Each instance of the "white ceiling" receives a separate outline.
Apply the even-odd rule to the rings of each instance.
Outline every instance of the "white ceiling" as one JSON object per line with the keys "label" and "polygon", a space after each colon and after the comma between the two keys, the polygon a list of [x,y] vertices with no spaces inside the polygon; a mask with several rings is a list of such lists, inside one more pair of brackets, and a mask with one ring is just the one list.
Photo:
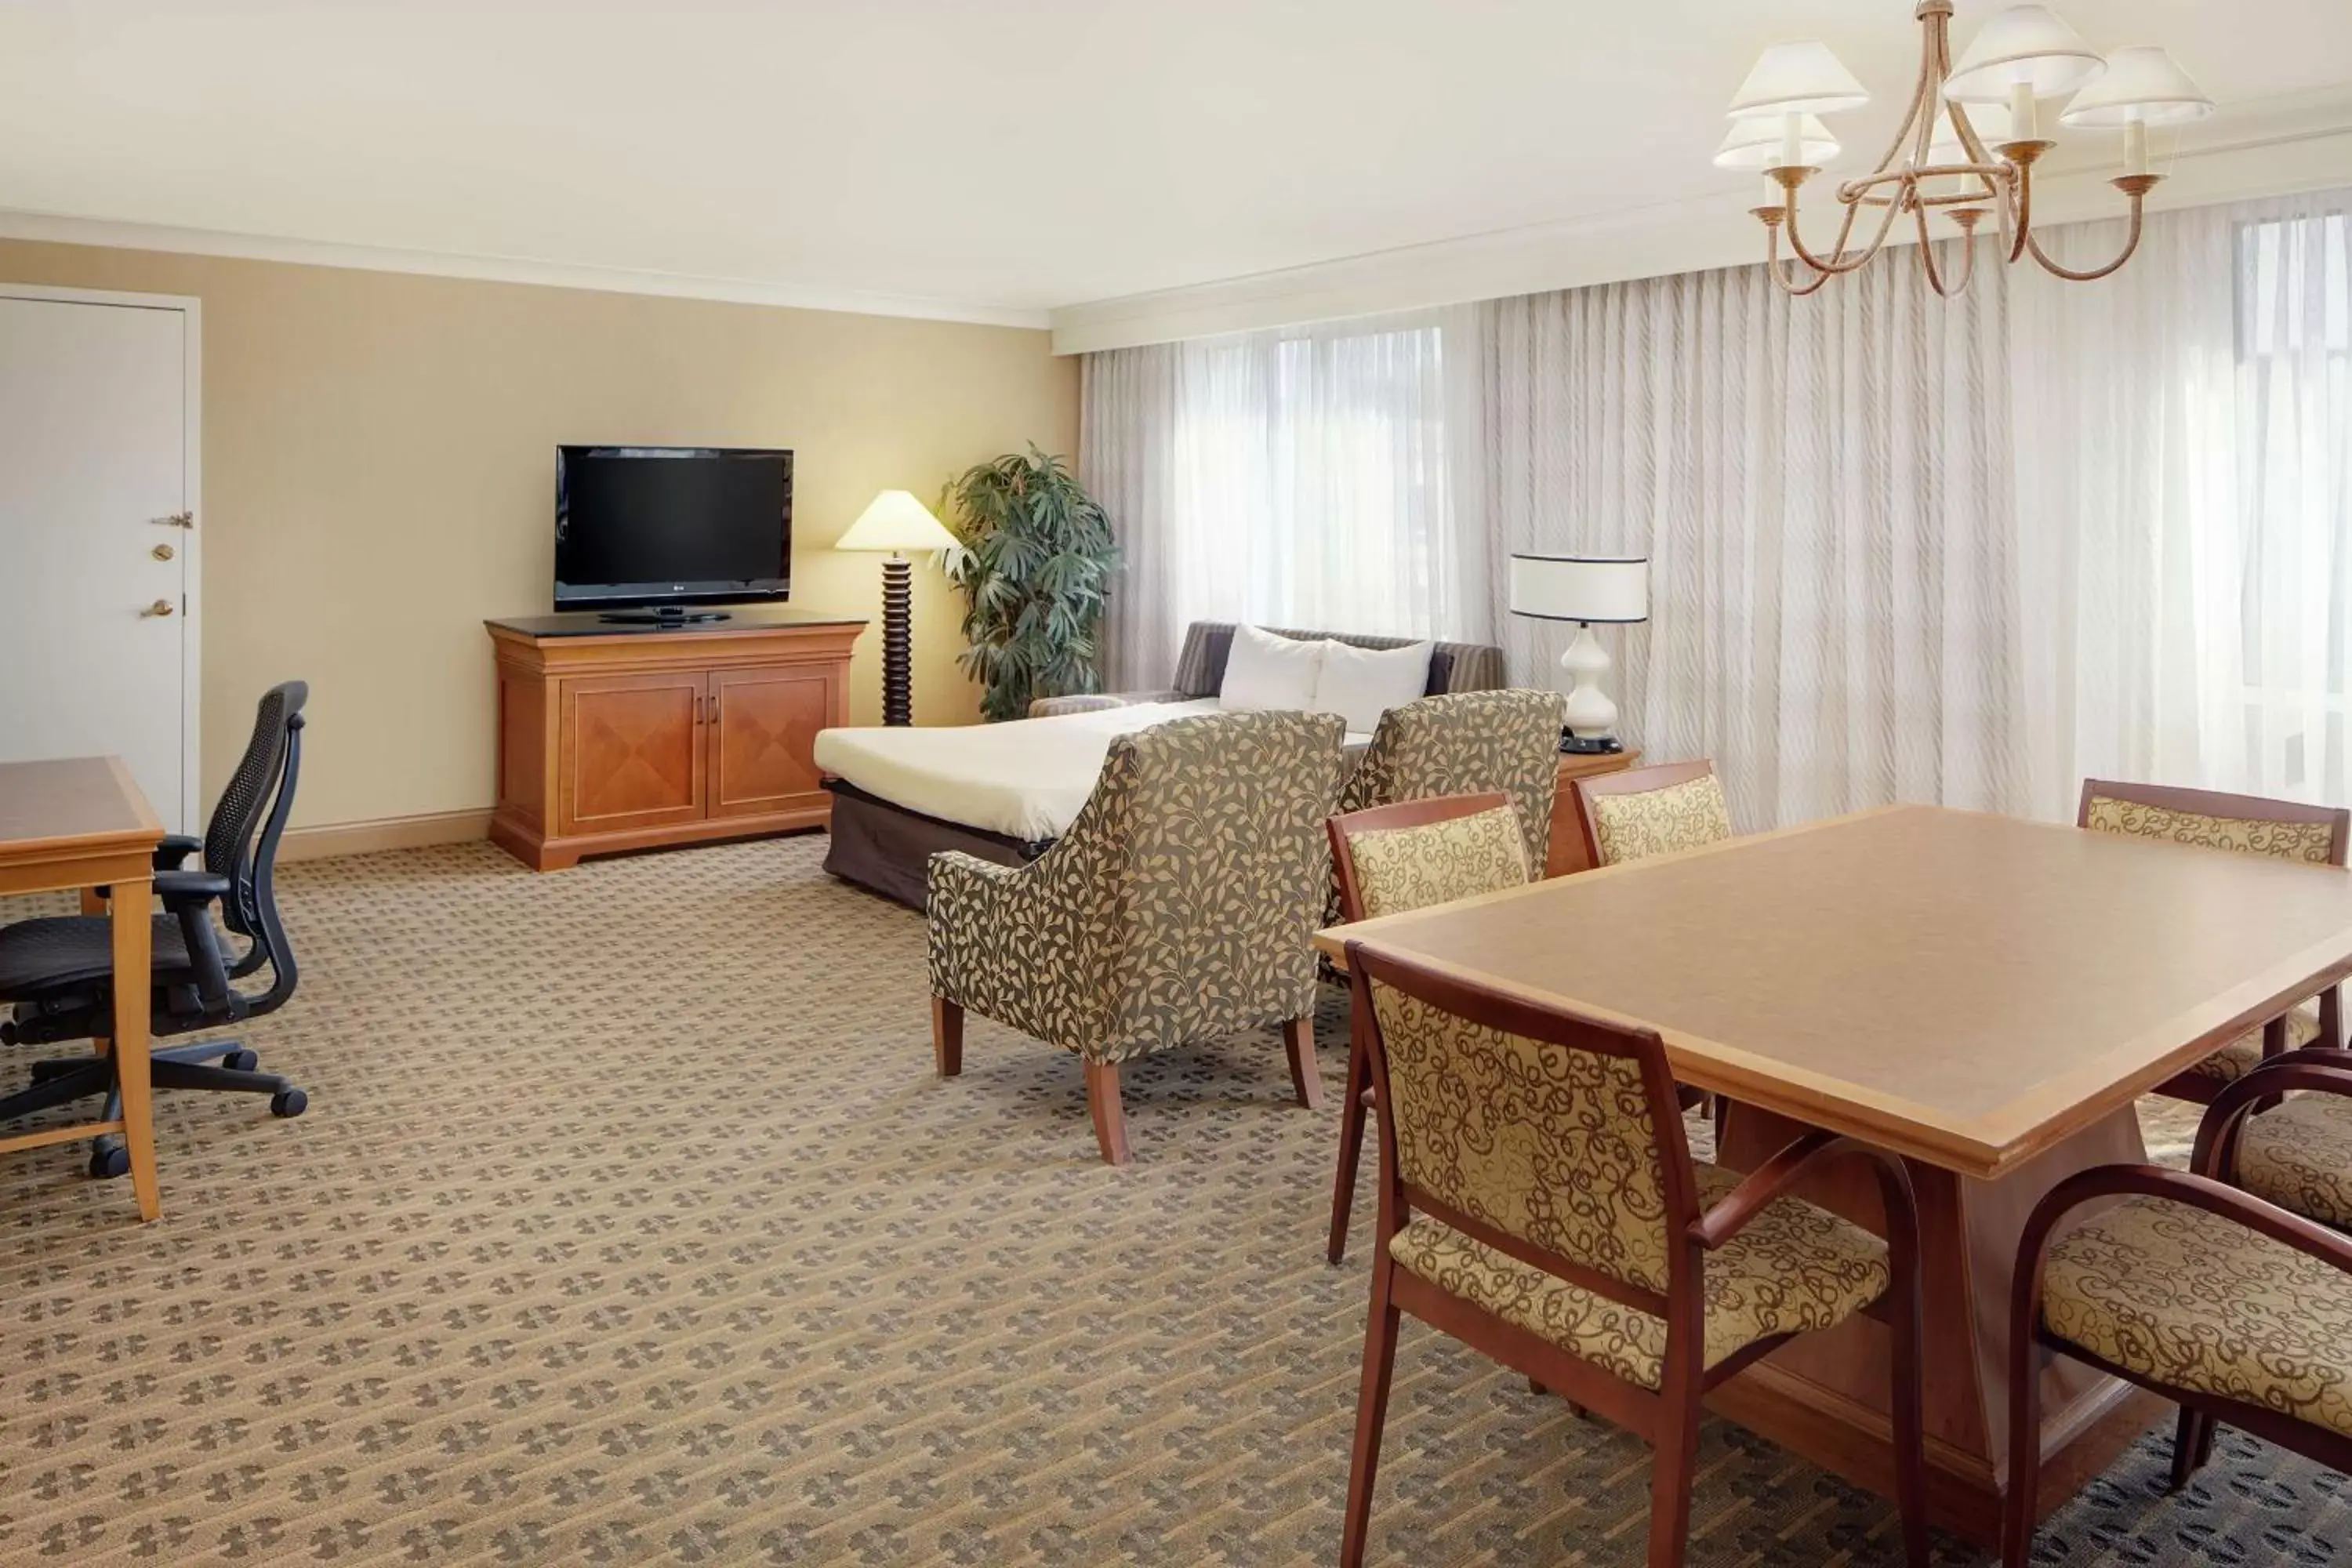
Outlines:
{"label": "white ceiling", "polygon": [[[1846,120],[1849,161],[1872,153],[1915,69],[1917,33],[1908,0],[0,0],[0,209],[81,219],[744,285],[791,296],[986,319],[1042,320],[1045,310],[1544,226],[1612,223],[1748,190],[1708,166],[1726,99],[1765,42],[1828,38],[1879,100]],[[2344,0],[2058,0],[2093,44],[2165,43],[2228,110],[2352,85],[2352,3]],[[1961,39],[2000,0],[1959,0]]]}

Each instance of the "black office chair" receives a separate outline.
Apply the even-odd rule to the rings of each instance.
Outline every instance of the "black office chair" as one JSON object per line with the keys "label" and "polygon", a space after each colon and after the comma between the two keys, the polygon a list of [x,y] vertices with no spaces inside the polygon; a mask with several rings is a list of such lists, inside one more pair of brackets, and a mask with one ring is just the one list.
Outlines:
{"label": "black office chair", "polygon": [[[295,680],[272,688],[260,701],[254,732],[240,764],[212,815],[205,838],[167,835],[155,852],[153,887],[166,911],[153,918],[151,1006],[152,1034],[159,1037],[219,1027],[278,1010],[295,990],[299,972],[274,900],[273,862],[296,790],[307,684]],[[35,919],[0,929],[0,1002],[14,1003],[14,1017],[0,1026],[0,1044],[39,1044],[106,1037],[112,1030],[111,922],[105,915]],[[269,1094],[272,1113],[293,1118],[307,1109],[307,1095],[281,1076],[256,1071],[257,1055],[236,1040],[215,1040],[151,1052],[153,1087]],[[35,1064],[32,1087],[0,1100],[0,1122],[98,1093],[108,1095],[107,1121],[120,1115],[113,1058],[94,1055]],[[100,1139],[89,1164],[92,1176],[118,1176],[128,1171],[127,1152],[115,1139]],[[247,941],[242,954],[226,953],[209,913],[216,902],[228,931]],[[239,992],[233,984],[268,965],[272,982],[263,993]],[[182,869],[187,856],[202,850],[204,870]]]}

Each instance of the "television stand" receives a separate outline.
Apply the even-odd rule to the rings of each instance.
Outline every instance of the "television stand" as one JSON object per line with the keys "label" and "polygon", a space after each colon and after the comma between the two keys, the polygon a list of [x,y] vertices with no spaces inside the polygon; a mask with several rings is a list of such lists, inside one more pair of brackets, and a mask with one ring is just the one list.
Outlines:
{"label": "television stand", "polygon": [[815,734],[843,721],[849,664],[863,619],[755,609],[725,625],[603,625],[588,615],[490,621],[498,679],[497,805],[488,837],[526,864],[543,871],[572,866],[583,856],[825,826],[833,800],[813,759]]}
{"label": "television stand", "polygon": [[725,622],[733,618],[728,611],[688,611],[677,608],[661,609],[657,608],[603,612],[598,615],[598,621],[610,624],[677,626]]}

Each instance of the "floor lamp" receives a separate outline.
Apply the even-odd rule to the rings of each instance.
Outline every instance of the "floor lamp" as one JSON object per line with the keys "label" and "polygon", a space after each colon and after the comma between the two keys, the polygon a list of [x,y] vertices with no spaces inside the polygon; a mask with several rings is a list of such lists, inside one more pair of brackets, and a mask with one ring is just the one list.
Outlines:
{"label": "floor lamp", "polygon": [[884,642],[883,647],[883,716],[886,726],[911,725],[910,625],[911,572],[910,552],[932,552],[958,547],[959,542],[912,493],[900,489],[881,491],[835,544],[836,550],[890,552],[883,564]]}

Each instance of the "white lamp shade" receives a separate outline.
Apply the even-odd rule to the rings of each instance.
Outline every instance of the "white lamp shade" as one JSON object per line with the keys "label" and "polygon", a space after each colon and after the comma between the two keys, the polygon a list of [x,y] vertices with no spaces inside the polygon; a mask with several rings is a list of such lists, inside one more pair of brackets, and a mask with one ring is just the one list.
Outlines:
{"label": "white lamp shade", "polygon": [[[1997,159],[1999,147],[2012,137],[2008,110],[2000,104],[1969,103],[1962,109],[1979,142]],[[1930,164],[1948,164],[1972,162],[1952,124],[1948,106],[1938,113],[1935,139],[1927,151]]]}
{"label": "white lamp shade", "polygon": [[2174,124],[2202,118],[2213,111],[2214,103],[2162,48],[2150,46],[2119,47],[2108,56],[2106,71],[2080,92],[2061,115],[2062,122],[2072,127],[2119,128],[2134,121],[2150,125]]}
{"label": "white lamp shade", "polygon": [[880,492],[835,543],[835,548],[848,551],[928,552],[957,548],[960,542],[913,494],[900,489]]}
{"label": "white lamp shade", "polygon": [[1816,41],[1773,45],[1765,50],[1731,101],[1728,113],[1734,118],[1764,115],[1829,113],[1862,106],[1869,100],[1866,90],[1825,44]]}
{"label": "white lamp shade", "polygon": [[[1753,172],[1778,166],[1784,163],[1784,118],[1760,115],[1736,119],[1712,161],[1716,167]],[[1809,113],[1799,117],[1799,165],[1820,168],[1837,156],[1841,146],[1820,120]]]}
{"label": "white lamp shade", "polygon": [[1566,557],[1515,554],[1510,557],[1508,599],[1510,613],[1525,616],[1577,622],[1634,623],[1648,619],[1648,563],[1646,558]]}
{"label": "white lamp shade", "polygon": [[2043,5],[2011,6],[1990,18],[1955,65],[1943,88],[1947,99],[1967,101],[2007,101],[2014,86],[2022,82],[2036,99],[2071,92],[2100,74],[2105,64],[2069,25]]}

